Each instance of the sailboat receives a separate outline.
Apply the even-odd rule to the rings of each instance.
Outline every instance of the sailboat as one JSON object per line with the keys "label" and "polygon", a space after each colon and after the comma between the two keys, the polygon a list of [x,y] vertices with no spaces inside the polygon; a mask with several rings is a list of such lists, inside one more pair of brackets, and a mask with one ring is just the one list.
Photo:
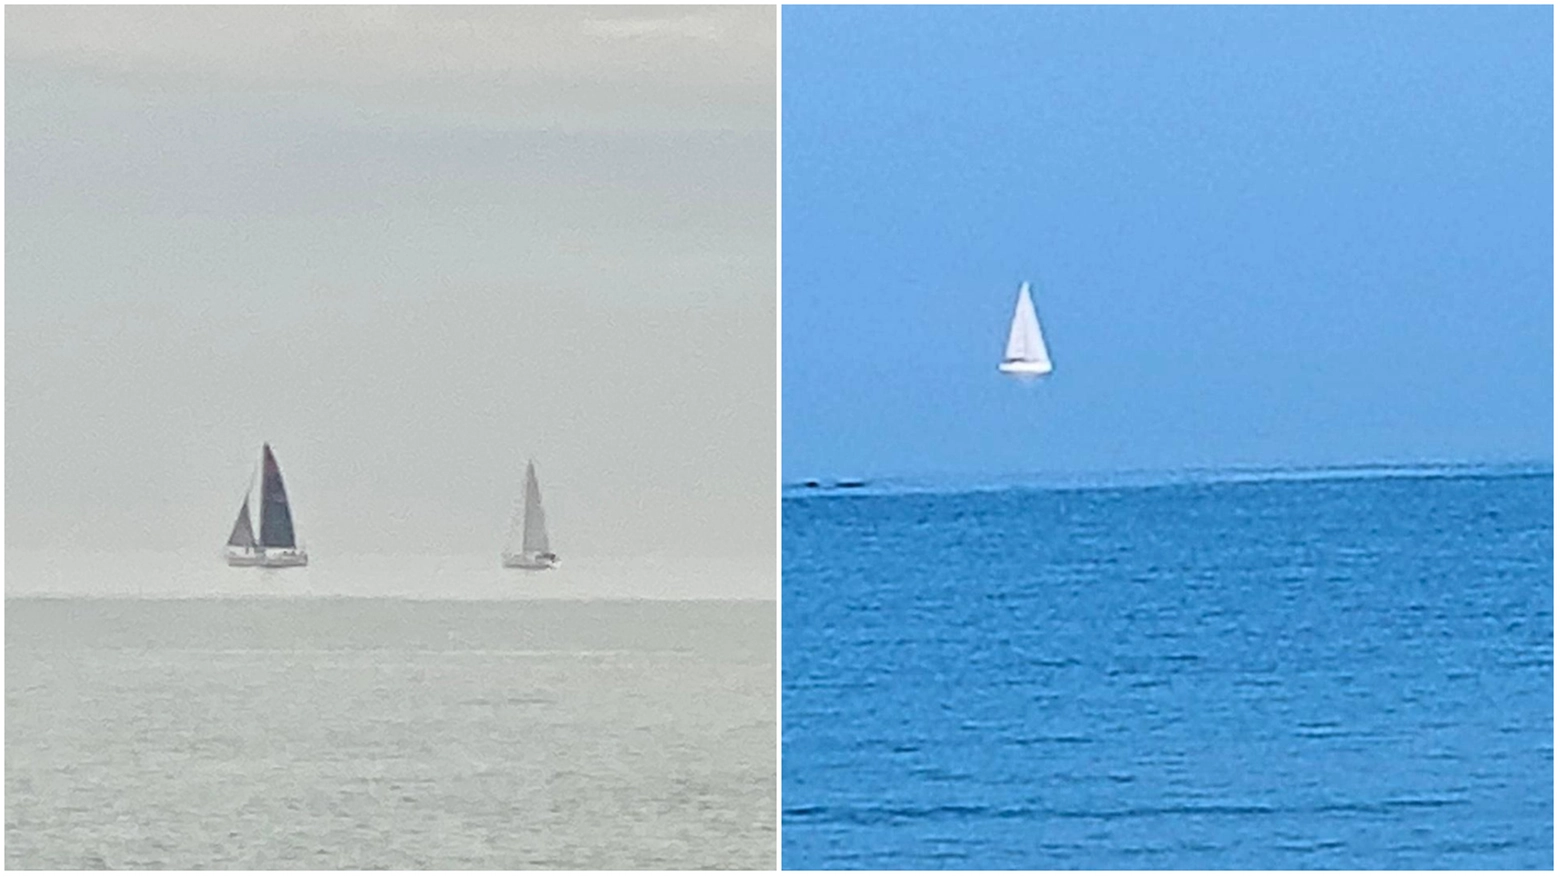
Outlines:
{"label": "sailboat", "polygon": [[226,545],[226,558],[229,566],[275,568],[305,566],[308,561],[307,552],[297,544],[290,507],[279,467],[268,443],[262,449],[259,512],[259,537],[257,541],[251,519],[251,504],[252,486],[246,493]]}
{"label": "sailboat", "polygon": [[1052,371],[1052,364],[1046,347],[1030,293],[1029,285],[1026,281],[1021,286],[1011,325],[1004,358],[998,368],[1002,372],[1023,379],[1032,379],[1048,374]]}
{"label": "sailboat", "polygon": [[528,461],[522,506],[517,506],[515,515],[512,520],[508,540],[502,554],[502,567],[542,571],[559,566],[560,559],[550,549],[539,485],[536,475],[534,461]]}

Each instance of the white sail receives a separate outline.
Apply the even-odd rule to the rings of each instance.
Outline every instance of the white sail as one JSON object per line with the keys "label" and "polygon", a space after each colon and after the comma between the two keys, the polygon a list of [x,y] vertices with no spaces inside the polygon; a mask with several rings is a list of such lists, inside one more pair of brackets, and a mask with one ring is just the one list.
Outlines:
{"label": "white sail", "polygon": [[998,366],[1001,371],[1012,374],[1034,376],[1049,374],[1052,370],[1052,365],[1043,337],[1029,289],[1028,282],[1022,284],[1012,320],[1003,362]]}
{"label": "white sail", "polygon": [[547,554],[547,514],[542,511],[542,488],[536,481],[536,464],[528,461],[525,466],[525,533],[520,544],[520,551]]}
{"label": "white sail", "polygon": [[522,501],[516,505],[504,551],[504,565],[530,569],[547,569],[557,565],[557,559],[550,549],[540,491],[533,461],[528,461],[525,486]]}

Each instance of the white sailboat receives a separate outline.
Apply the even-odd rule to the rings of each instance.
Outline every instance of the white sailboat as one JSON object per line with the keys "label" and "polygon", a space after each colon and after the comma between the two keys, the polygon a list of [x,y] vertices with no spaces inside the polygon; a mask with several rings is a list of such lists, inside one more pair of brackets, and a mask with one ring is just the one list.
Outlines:
{"label": "white sailboat", "polygon": [[1011,325],[1003,361],[998,365],[1001,372],[1023,379],[1032,379],[1051,373],[1053,366],[1046,347],[1030,293],[1029,285],[1026,281],[1021,286]]}
{"label": "white sailboat", "polygon": [[250,499],[253,488],[247,491],[226,545],[226,558],[229,566],[277,568],[307,566],[308,560],[307,551],[297,542],[286,491],[276,459],[269,445],[265,443],[262,453],[259,516],[259,539],[251,522]]}
{"label": "white sailboat", "polygon": [[533,461],[528,461],[523,500],[523,505],[517,506],[516,513],[511,522],[510,532],[502,556],[502,567],[532,570],[545,570],[559,566],[560,560],[550,548],[540,490]]}

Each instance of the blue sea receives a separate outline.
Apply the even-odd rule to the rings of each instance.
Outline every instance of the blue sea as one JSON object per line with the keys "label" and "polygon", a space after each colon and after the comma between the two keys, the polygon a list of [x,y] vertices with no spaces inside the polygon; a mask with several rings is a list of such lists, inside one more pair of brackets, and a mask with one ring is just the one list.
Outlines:
{"label": "blue sea", "polygon": [[1550,869],[1553,864],[1553,475],[1546,467],[1204,474],[1112,484],[898,485],[860,490],[788,490],[783,501],[782,861],[785,868],[1288,869]]}

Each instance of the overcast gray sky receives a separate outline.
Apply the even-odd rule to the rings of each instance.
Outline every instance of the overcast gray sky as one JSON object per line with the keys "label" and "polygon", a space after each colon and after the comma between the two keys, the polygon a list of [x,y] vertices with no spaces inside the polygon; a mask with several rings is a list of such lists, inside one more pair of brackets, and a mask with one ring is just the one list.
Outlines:
{"label": "overcast gray sky", "polygon": [[566,558],[651,554],[772,559],[775,539],[775,14],[772,8],[357,7],[11,7],[6,10],[6,546],[28,550],[217,549],[251,476],[261,441],[273,443],[295,502],[300,532],[314,553],[496,553],[527,455],[536,456],[556,547]]}

